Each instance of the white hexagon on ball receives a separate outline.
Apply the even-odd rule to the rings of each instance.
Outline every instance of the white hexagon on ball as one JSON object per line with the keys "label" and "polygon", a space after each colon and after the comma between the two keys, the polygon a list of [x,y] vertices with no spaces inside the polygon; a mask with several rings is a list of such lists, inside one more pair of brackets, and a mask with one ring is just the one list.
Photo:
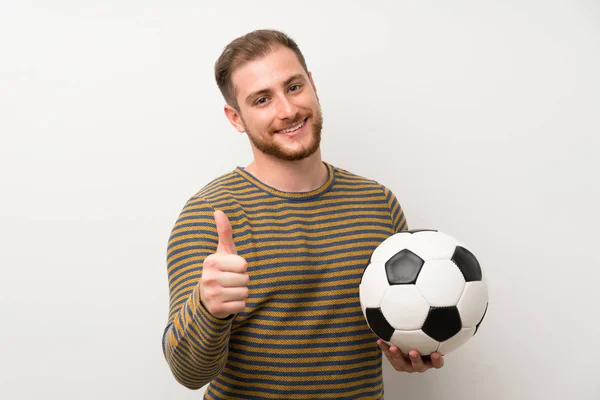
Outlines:
{"label": "white hexagon on ball", "polygon": [[421,330],[404,331],[397,330],[393,333],[389,343],[396,345],[402,353],[407,354],[412,350],[417,349],[421,355],[429,355],[437,350],[440,344],[440,343],[430,337]]}
{"label": "white hexagon on ball", "polygon": [[428,314],[430,306],[419,290],[415,285],[396,285],[388,287],[381,303],[381,311],[390,325],[397,330],[415,330],[421,328]]}
{"label": "white hexagon on ball", "polygon": [[471,282],[467,282],[464,289],[461,297],[457,305],[463,327],[475,327],[483,318],[488,302],[488,295],[487,286],[484,281],[473,281]]}
{"label": "white hexagon on ball", "polygon": [[413,233],[411,241],[408,245],[408,249],[417,255],[425,261],[439,259],[451,259],[457,244],[457,240],[446,234],[435,231],[421,231]]}
{"label": "white hexagon on ball", "polygon": [[359,287],[360,299],[363,309],[367,307],[372,308],[376,308],[380,307],[381,301],[389,284],[386,273],[384,263],[372,263],[364,271]]}
{"label": "white hexagon on ball", "polygon": [[429,304],[433,307],[445,307],[456,306],[462,294],[465,284],[464,278],[458,267],[450,260],[432,260],[425,262],[416,281],[416,285],[419,289]]}

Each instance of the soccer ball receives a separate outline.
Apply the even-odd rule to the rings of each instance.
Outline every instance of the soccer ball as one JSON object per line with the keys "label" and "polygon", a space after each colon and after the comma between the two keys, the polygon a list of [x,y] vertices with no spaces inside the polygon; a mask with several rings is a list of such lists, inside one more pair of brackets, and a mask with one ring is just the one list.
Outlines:
{"label": "soccer ball", "polygon": [[370,329],[381,339],[389,345],[396,345],[405,355],[411,350],[418,350],[424,357],[436,351],[443,355],[455,350],[465,344],[477,331],[485,315],[488,305],[488,291],[479,262],[470,250],[451,236],[435,230],[409,230],[392,235],[382,242],[373,252],[359,284],[359,295],[363,314]]}

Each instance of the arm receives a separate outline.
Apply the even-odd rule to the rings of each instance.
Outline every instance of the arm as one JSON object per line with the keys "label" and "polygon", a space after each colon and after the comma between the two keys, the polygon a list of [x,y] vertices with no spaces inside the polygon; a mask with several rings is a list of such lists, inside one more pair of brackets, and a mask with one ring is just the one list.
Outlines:
{"label": "arm", "polygon": [[176,380],[190,389],[198,389],[212,380],[221,371],[227,356],[227,346],[232,318],[219,319],[210,314],[200,301],[200,282],[204,260],[216,251],[218,243],[218,235],[213,215],[214,210],[210,204],[202,199],[192,198],[184,207],[171,233],[167,253],[170,306],[168,323],[163,336],[163,353]]}

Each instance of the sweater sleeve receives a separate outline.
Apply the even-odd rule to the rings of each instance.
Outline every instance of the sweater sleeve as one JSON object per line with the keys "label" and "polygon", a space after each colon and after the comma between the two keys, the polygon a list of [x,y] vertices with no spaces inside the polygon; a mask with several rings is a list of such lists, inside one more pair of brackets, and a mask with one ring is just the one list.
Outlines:
{"label": "sweater sleeve", "polygon": [[199,284],[201,278],[204,259],[217,250],[218,238],[214,217],[214,209],[206,200],[199,198],[192,198],[185,205],[172,230],[167,248],[167,267],[170,303],[168,321],[163,337],[162,345],[164,355],[171,371],[177,381],[189,389],[199,389],[212,380],[223,368],[227,355],[227,346],[232,318],[220,319],[213,316],[204,308],[200,301]]}
{"label": "sweater sleeve", "polygon": [[391,190],[385,186],[382,186],[383,191],[385,196],[390,210],[390,214],[392,222],[394,233],[398,233],[408,229],[408,226],[404,212],[397,198]]}

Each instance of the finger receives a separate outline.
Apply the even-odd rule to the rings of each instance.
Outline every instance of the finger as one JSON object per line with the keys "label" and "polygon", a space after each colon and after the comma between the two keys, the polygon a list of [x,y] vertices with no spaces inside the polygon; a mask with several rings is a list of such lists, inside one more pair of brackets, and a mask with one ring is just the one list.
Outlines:
{"label": "finger", "polygon": [[389,347],[383,340],[379,339],[377,341],[378,346],[380,347],[382,351],[388,358],[392,356],[391,351],[390,353]]}
{"label": "finger", "polygon": [[392,345],[389,349],[390,353],[395,357],[402,357],[402,354],[398,347],[394,345]]}
{"label": "finger", "polygon": [[214,213],[214,217],[216,225],[218,236],[218,242],[217,253],[237,254],[235,245],[233,239],[232,228],[230,222],[228,218],[223,211],[217,209]]}
{"label": "finger", "polygon": [[249,278],[248,274],[235,272],[229,272],[225,271],[220,273],[218,277],[218,284],[223,287],[228,288],[247,287],[249,282]]}
{"label": "finger", "polygon": [[416,371],[423,372],[428,369],[428,366],[425,364],[418,351],[413,350],[409,352],[409,356],[413,367]]}
{"label": "finger", "polygon": [[247,263],[245,259],[237,255],[233,254],[216,254],[211,256],[210,262],[215,264],[210,264],[215,266],[221,271],[234,272],[232,273],[244,274],[247,269]]}
{"label": "finger", "polygon": [[246,303],[244,300],[240,300],[236,301],[231,301],[225,302],[220,304],[214,312],[213,315],[222,315],[226,316],[238,313],[244,310]]}
{"label": "finger", "polygon": [[230,287],[224,288],[221,292],[220,297],[223,302],[237,302],[246,300],[249,292],[247,287]]}
{"label": "finger", "polygon": [[436,352],[435,352],[431,354],[432,366],[439,369],[439,368],[443,367],[444,363],[444,359],[442,355],[440,353]]}
{"label": "finger", "polygon": [[388,359],[393,365],[396,369],[403,370],[408,370],[412,369],[410,364],[405,357],[398,348],[397,346],[389,346],[384,342],[382,340],[378,340],[378,344],[381,349]]}

